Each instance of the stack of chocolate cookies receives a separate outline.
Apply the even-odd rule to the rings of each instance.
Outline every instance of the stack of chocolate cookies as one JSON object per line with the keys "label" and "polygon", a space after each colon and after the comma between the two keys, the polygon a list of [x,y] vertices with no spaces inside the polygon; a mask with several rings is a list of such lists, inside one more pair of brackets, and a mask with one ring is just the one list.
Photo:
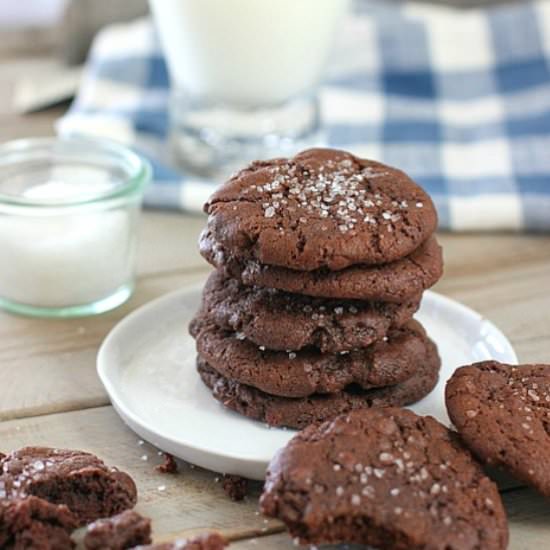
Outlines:
{"label": "stack of chocolate cookies", "polygon": [[214,194],[204,208],[209,215],[208,224],[200,239],[201,254],[216,268],[205,286],[201,308],[189,328],[197,343],[199,375],[218,400],[232,410],[274,426],[303,427],[354,409],[411,404],[427,395],[437,383],[440,362],[437,350],[420,324],[412,319],[420,303],[422,292],[436,282],[442,274],[442,252],[433,235],[438,219],[430,197],[401,171],[336,150],[313,148],[293,158],[254,163],[235,175]]}

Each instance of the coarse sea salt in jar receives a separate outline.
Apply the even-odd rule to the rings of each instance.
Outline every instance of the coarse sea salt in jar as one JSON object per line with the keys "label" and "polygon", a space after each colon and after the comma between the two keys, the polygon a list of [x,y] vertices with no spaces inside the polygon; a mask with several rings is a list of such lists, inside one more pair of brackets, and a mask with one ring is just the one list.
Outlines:
{"label": "coarse sea salt in jar", "polygon": [[127,300],[133,291],[137,238],[137,226],[144,188],[151,178],[151,166],[139,156],[121,145],[103,139],[67,138],[38,138],[10,142],[0,146],[0,307],[15,313],[48,317],[66,317],[96,314],[112,309]]}

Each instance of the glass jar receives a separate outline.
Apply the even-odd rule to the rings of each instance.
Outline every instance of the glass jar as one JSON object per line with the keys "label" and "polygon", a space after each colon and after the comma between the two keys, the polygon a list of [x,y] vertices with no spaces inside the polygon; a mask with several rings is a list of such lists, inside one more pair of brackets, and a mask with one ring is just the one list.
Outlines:
{"label": "glass jar", "polygon": [[151,169],[147,161],[122,145],[102,139],[74,138],[39,138],[13,141],[0,146],[0,307],[14,313],[46,317],[69,317],[96,314],[115,308],[129,298],[134,286],[138,218],[145,186],[151,180]]}

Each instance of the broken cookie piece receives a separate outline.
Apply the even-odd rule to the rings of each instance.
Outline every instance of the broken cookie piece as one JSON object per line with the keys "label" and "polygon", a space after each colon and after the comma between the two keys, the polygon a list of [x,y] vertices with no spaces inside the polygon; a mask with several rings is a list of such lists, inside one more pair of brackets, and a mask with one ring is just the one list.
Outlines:
{"label": "broken cookie piece", "polygon": [[77,520],[67,507],[63,505],[55,505],[39,498],[31,497],[22,499],[6,500],[0,500],[0,547],[4,550],[71,550],[75,545],[71,538],[71,534],[77,526]]}
{"label": "broken cookie piece", "polygon": [[222,485],[224,491],[229,498],[234,501],[241,501],[247,496],[248,492],[248,479],[235,475],[229,475],[227,474],[223,476]]}
{"label": "broken cookie piece", "polygon": [[128,474],[106,465],[98,458],[92,454],[80,451],[39,447],[27,447],[11,453],[0,460],[0,484],[3,488],[5,499],[19,499],[28,496],[36,496],[55,504],[64,504],[75,514],[80,526],[100,518],[108,517],[133,507],[137,499],[137,492],[135,484]]}

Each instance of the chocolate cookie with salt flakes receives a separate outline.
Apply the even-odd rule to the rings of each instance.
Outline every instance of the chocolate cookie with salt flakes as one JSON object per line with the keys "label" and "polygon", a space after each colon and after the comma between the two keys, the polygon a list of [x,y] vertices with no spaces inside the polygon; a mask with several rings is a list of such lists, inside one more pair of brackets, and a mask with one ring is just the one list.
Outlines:
{"label": "chocolate cookie with salt flakes", "polygon": [[208,365],[200,356],[197,361],[197,369],[202,380],[212,391],[213,396],[227,408],[250,418],[264,422],[271,426],[275,426],[301,429],[309,425],[321,422],[353,410],[394,406],[405,406],[418,401],[430,393],[437,383],[440,363],[437,354],[431,360],[424,363],[421,371],[400,384],[367,390],[362,390],[353,385],[340,392],[331,394],[316,394],[301,398],[290,398],[271,395],[255,388],[224,377]]}
{"label": "chocolate cookie with salt flakes", "polygon": [[389,550],[431,549],[436,550],[505,550],[508,540],[508,530],[505,512],[496,485],[484,475],[482,469],[460,442],[458,436],[430,417],[420,417],[410,411],[394,408],[355,411],[317,426],[311,426],[298,434],[274,457],[269,465],[260,507],[265,515],[283,520],[292,535],[305,544],[342,543],[358,543]]}
{"label": "chocolate cookie with salt flakes", "polygon": [[346,152],[328,149],[310,149],[290,159],[278,159],[254,163],[234,176],[214,193],[205,206],[205,211],[209,214],[208,227],[214,239],[232,255],[243,260],[256,260],[260,263],[304,271],[320,269],[340,270],[355,264],[383,264],[402,258],[410,254],[434,232],[437,224],[437,215],[430,197],[403,172],[376,162],[358,158]]}
{"label": "chocolate cookie with salt flakes", "polygon": [[221,271],[215,271],[210,275],[203,292],[202,315],[211,319],[222,328],[237,332],[248,340],[271,350],[299,350],[308,346],[316,347],[323,352],[334,353],[366,347],[384,337],[390,329],[400,327],[410,320],[420,305],[420,295],[405,304],[322,299],[287,293],[273,289],[245,286],[227,276]]}
{"label": "chocolate cookie with salt flakes", "polygon": [[137,488],[129,475],[105,464],[94,455],[80,451],[39,447],[26,447],[6,455],[0,462],[0,485],[3,489],[4,497],[8,499],[17,499],[32,495],[56,504],[65,504],[77,518],[81,525],[97,519],[113,515],[133,507],[137,499]]}
{"label": "chocolate cookie with salt flakes", "polygon": [[313,349],[307,349],[296,352],[275,352],[238,338],[234,333],[222,330],[205,320],[198,319],[192,325],[192,331],[196,338],[198,355],[224,377],[259,389],[269,394],[285,397],[306,397],[315,393],[338,393],[351,384],[366,389],[398,384],[421,372],[427,360],[433,362],[437,357],[437,352],[420,325],[414,321],[400,329],[396,329],[389,333],[387,341],[380,341],[365,349],[334,355],[323,354]]}
{"label": "chocolate cookie with salt flakes", "polygon": [[550,365],[537,364],[514,366],[491,361],[486,361],[457,369],[446,385],[446,402],[449,416],[466,444],[484,463],[500,467],[536,489],[550,498],[550,473],[548,469],[548,462],[550,455]]}
{"label": "chocolate cookie with salt flakes", "polygon": [[199,242],[201,254],[212,265],[227,272],[230,276],[239,280],[245,285],[279,289],[287,292],[318,297],[365,300],[402,303],[409,301],[438,281],[443,271],[442,251],[435,238],[431,237],[408,256],[387,264],[375,266],[356,265],[336,272],[325,269],[311,271],[298,271],[281,267],[262,264],[254,260],[241,260],[232,255],[213,239],[211,232],[207,228],[202,234]]}

